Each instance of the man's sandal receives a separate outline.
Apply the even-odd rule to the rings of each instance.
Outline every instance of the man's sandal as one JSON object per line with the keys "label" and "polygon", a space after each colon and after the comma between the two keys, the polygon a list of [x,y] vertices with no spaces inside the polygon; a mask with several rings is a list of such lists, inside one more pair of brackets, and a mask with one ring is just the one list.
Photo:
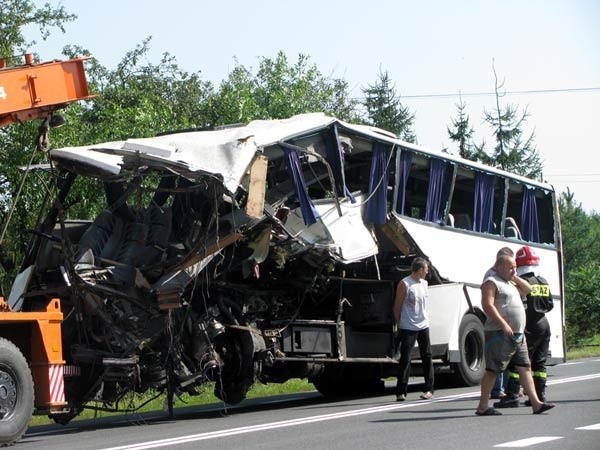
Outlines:
{"label": "man's sandal", "polygon": [[494,408],[492,407],[489,408],[485,410],[486,411],[481,412],[478,410],[475,411],[475,414],[479,416],[495,416],[502,415],[502,413]]}
{"label": "man's sandal", "polygon": [[543,403],[538,410],[533,412],[533,414],[541,414],[555,407],[556,405],[552,403]]}

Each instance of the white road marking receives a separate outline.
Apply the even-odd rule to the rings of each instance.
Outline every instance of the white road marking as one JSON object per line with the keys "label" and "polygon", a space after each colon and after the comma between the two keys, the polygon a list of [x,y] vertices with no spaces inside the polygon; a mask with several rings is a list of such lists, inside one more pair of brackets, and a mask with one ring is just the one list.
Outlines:
{"label": "white road marking", "polygon": [[362,415],[398,410],[413,407],[424,406],[433,403],[440,402],[447,402],[459,399],[478,397],[479,391],[436,398],[432,400],[408,402],[400,404],[387,404],[381,406],[314,416],[256,425],[222,430],[159,440],[108,448],[103,450],[138,450],[168,446],[241,434],[306,424]]}
{"label": "white road marking", "polygon": [[579,376],[563,378],[555,380],[548,380],[546,384],[550,385],[560,384],[580,381],[592,380],[590,379],[600,378],[600,373],[595,373],[597,374],[594,374]]}
{"label": "white road marking", "polygon": [[581,427],[576,428],[576,430],[600,430],[600,423],[596,424],[590,425],[587,426]]}
{"label": "white road marking", "polygon": [[540,437],[535,437],[514,441],[496,445],[493,447],[513,447],[511,448],[520,447],[526,447],[536,445],[541,443],[548,442],[560,439],[563,439],[563,437],[555,436],[544,436]]}
{"label": "white road marking", "polygon": [[591,362],[600,362],[600,359],[588,359],[590,360],[585,360],[570,362],[562,363],[558,364],[561,366],[574,365],[583,364]]}

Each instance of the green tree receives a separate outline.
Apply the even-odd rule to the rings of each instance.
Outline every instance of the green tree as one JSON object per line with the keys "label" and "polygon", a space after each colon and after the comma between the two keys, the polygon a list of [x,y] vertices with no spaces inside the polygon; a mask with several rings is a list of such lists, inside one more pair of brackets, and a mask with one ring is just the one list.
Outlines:
{"label": "green tree", "polygon": [[[34,179],[33,183],[25,182],[24,178],[26,174],[20,167],[46,161],[46,154],[36,150],[36,140],[39,124],[28,122],[0,129],[0,210],[2,217],[0,245],[4,253],[1,258],[9,274],[4,273],[0,274],[0,283],[4,293],[7,279],[14,270],[9,267],[9,262],[18,262],[24,247],[30,236],[27,231],[35,221],[41,200],[51,187],[47,179],[38,174],[29,175],[29,180]],[[15,57],[31,50],[36,40],[28,40],[23,31],[25,27],[38,27],[40,35],[43,40],[47,39],[54,28],[64,32],[64,24],[73,20],[77,17],[67,12],[63,6],[52,7],[49,3],[40,8],[31,0],[5,0],[0,3],[0,56],[7,60],[9,65],[22,63],[22,59]],[[8,225],[9,215],[13,221],[9,229]],[[20,202],[16,201],[16,193],[20,193]]]}
{"label": "green tree", "polygon": [[416,142],[416,137],[412,129],[415,116],[406,106],[402,105],[387,71],[382,72],[380,71],[377,82],[362,89],[365,96],[364,105],[366,112],[366,122],[371,125],[390,131],[408,142]]}
{"label": "green tree", "polygon": [[575,201],[573,193],[569,191],[562,193],[559,198],[559,209],[561,218],[561,222],[563,245],[563,259],[566,270],[567,278],[571,271],[595,261],[600,261],[600,216],[596,213],[589,214],[582,208],[581,204]]}
{"label": "green tree", "polygon": [[458,116],[456,119],[452,119],[452,128],[447,127],[447,131],[450,139],[458,144],[459,155],[463,158],[473,161],[478,161],[478,155],[477,148],[473,143],[473,137],[474,131],[470,123],[469,116],[465,113],[466,104],[460,99],[458,104],[456,104]]}
{"label": "green tree", "polygon": [[50,36],[52,28],[57,28],[65,33],[64,24],[76,19],[76,15],[68,13],[63,6],[53,6],[48,3],[41,7],[36,6],[35,2],[31,0],[3,0],[0,4],[0,57],[8,59],[15,55],[19,55],[25,53],[36,44],[35,40],[28,41],[23,32],[24,26],[34,26],[38,27],[41,38],[45,40]]}
{"label": "green tree", "polygon": [[284,52],[280,51],[275,58],[262,58],[255,74],[252,69],[237,63],[226,79],[220,85],[217,93],[211,100],[210,111],[212,125],[221,125],[233,123],[244,123],[256,119],[281,119],[302,113],[322,111],[342,119],[351,119],[355,103],[349,96],[347,82],[341,79],[331,79],[323,76],[315,65],[311,64],[308,56],[300,54],[295,64],[290,64]]}
{"label": "green tree", "polygon": [[261,112],[255,94],[256,88],[256,81],[250,70],[238,63],[229,74],[227,79],[221,83],[210,108],[211,122],[216,125],[230,124],[247,122],[252,118],[261,116]]}
{"label": "green tree", "polygon": [[568,190],[559,196],[559,208],[561,220],[563,251],[563,260],[565,271],[565,293],[567,336],[569,344],[575,344],[595,334],[600,333],[600,294],[600,263],[600,216],[596,213],[588,214],[575,199],[572,191]]}
{"label": "green tree", "polygon": [[535,136],[533,132],[525,138],[523,129],[524,123],[529,116],[526,108],[521,114],[515,105],[501,106],[500,99],[504,96],[500,92],[505,82],[499,84],[495,69],[494,68],[496,107],[494,111],[484,111],[484,119],[492,129],[496,142],[493,152],[489,153],[484,149],[484,144],[475,148],[480,160],[484,163],[534,179],[542,179],[543,164],[534,143]]}
{"label": "green tree", "polygon": [[566,306],[567,328],[567,336],[569,344],[577,344],[600,333],[600,294],[600,264],[597,260],[588,262],[575,270],[570,270],[569,276],[566,282]]}
{"label": "green tree", "polygon": [[[174,57],[165,52],[158,64],[148,63],[146,57],[150,47],[150,36],[134,49],[128,52],[113,71],[108,70],[93,59],[87,69],[91,91],[99,95],[92,101],[77,105],[69,110],[72,124],[63,134],[63,129],[57,130],[55,141],[61,145],[87,144],[96,142],[125,139],[132,137],[149,137],[163,132],[210,127],[207,105],[214,92],[211,83],[202,81],[199,73],[189,73],[180,69]],[[64,53],[70,57],[88,52],[78,47],[67,47]]]}

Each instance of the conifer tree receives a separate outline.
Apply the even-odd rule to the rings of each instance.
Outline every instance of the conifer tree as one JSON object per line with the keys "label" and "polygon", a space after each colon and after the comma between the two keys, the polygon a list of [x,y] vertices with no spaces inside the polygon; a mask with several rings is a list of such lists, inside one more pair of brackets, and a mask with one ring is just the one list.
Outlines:
{"label": "conifer tree", "polygon": [[468,160],[477,161],[478,157],[477,147],[473,143],[473,135],[474,131],[470,124],[469,117],[465,111],[466,106],[461,97],[458,104],[456,104],[458,115],[457,119],[452,119],[452,128],[447,127],[448,134],[451,140],[457,143],[460,156]]}
{"label": "conifer tree", "polygon": [[477,148],[479,158],[483,163],[495,166],[505,170],[531,178],[541,180],[542,176],[543,164],[534,143],[535,135],[533,131],[528,137],[524,135],[524,124],[529,115],[526,107],[520,114],[516,105],[508,105],[502,108],[500,100],[505,95],[499,91],[504,87],[504,82],[499,84],[496,72],[494,67],[496,107],[493,111],[484,111],[484,119],[492,129],[496,144],[491,154],[484,150],[483,145]]}
{"label": "conifer tree", "polygon": [[412,129],[412,127],[415,115],[409,109],[403,105],[396,93],[395,87],[391,80],[387,71],[380,72],[377,80],[374,84],[362,89],[365,96],[364,105],[366,109],[366,122],[371,125],[390,131],[406,141],[411,142],[416,142],[416,137]]}

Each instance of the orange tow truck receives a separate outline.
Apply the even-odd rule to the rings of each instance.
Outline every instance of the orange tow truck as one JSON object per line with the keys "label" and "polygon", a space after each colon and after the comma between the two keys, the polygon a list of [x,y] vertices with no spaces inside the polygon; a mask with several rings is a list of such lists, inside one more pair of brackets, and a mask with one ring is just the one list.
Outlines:
{"label": "orange tow truck", "polygon": [[[55,414],[68,413],[64,390],[64,362],[61,338],[61,325],[63,318],[59,299],[53,299],[39,311],[13,311],[6,300],[0,296],[0,446],[10,445],[17,441],[26,431],[32,414]],[[42,119],[47,128],[56,117],[55,111],[71,103],[93,97],[89,92],[84,70],[84,56],[64,61],[54,61],[34,64],[32,55],[27,54],[23,65],[7,67],[4,60],[0,58],[0,126],[4,127],[14,123]]]}

